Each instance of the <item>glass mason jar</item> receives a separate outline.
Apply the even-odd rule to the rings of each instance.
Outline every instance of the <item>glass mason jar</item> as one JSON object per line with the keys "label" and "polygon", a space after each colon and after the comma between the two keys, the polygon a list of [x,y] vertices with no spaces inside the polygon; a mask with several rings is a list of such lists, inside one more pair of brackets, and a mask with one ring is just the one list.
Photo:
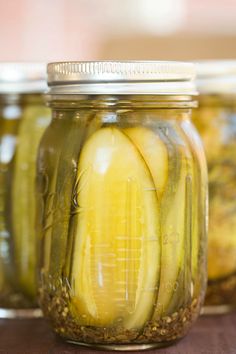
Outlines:
{"label": "glass mason jar", "polygon": [[200,93],[199,100],[199,108],[194,110],[193,117],[195,123],[202,137],[205,147],[209,172],[209,232],[208,255],[208,286],[206,296],[204,313],[222,313],[230,311],[236,307],[236,152],[236,62],[228,61],[207,61],[199,64],[198,69],[199,74],[197,82]]}
{"label": "glass mason jar", "polygon": [[160,62],[79,62],[48,64],[49,93],[48,98],[52,111],[52,121],[43,136],[39,150],[37,179],[38,197],[38,230],[41,243],[40,272],[40,303],[46,317],[50,319],[54,330],[68,341],[80,344],[119,350],[142,349],[167,345],[184,336],[198,315],[203,300],[206,278],[206,194],[207,186],[206,167],[201,142],[197,133],[190,121],[191,109],[194,104],[191,96],[195,94],[193,83],[194,68],[191,64]]}
{"label": "glass mason jar", "polygon": [[35,216],[35,180],[36,172],[35,163],[39,141],[44,130],[49,122],[50,116],[49,109],[44,107],[42,94],[46,89],[46,66],[42,64],[10,63],[0,63],[0,70],[0,317],[30,316],[39,314],[36,299],[36,249]]}

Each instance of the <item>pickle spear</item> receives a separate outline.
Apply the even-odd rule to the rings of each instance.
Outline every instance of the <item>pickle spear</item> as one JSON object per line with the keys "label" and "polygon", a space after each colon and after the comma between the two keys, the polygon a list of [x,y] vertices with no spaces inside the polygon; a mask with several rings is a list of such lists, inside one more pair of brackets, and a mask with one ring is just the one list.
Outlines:
{"label": "pickle spear", "polygon": [[193,284],[196,292],[198,292],[202,284],[201,277],[201,271],[199,275],[199,262],[201,262],[200,257],[201,253],[204,252],[205,245],[202,245],[202,241],[206,232],[207,226],[205,220],[205,216],[208,212],[207,199],[207,190],[206,186],[207,176],[207,167],[202,144],[199,136],[194,126],[187,120],[182,122],[181,126],[184,132],[190,148],[192,157],[188,159],[188,167],[189,175],[192,176],[192,236],[191,267]]}
{"label": "pickle spear", "polygon": [[79,160],[78,171],[79,180],[76,197],[77,211],[72,218],[71,229],[74,233],[74,250],[71,269],[72,303],[73,312],[83,324],[104,326],[111,325],[117,318],[122,318],[124,328],[141,328],[152,315],[159,280],[160,264],[160,223],[159,208],[154,185],[148,168],[136,148],[124,134],[115,128],[102,128],[91,136],[84,146]]}
{"label": "pickle spear", "polygon": [[50,257],[49,272],[52,277],[61,277],[63,269],[66,276],[65,262],[67,267],[68,262],[66,258],[67,248],[70,248],[70,240],[68,237],[69,222],[71,214],[71,198],[73,198],[73,182],[76,178],[77,174],[77,162],[80,150],[84,140],[90,136],[95,131],[101,127],[101,121],[96,115],[90,111],[80,111],[80,119],[76,119],[76,115],[73,117],[67,117],[68,123],[67,133],[62,145],[62,153],[58,159],[57,172],[57,179],[55,185],[55,194],[57,197],[54,201],[54,221],[51,234]]}
{"label": "pickle spear", "polygon": [[[157,311],[161,314],[171,313],[171,311],[175,311],[180,302],[185,300],[186,292],[189,293],[189,289],[186,289],[188,282],[187,276],[190,276],[189,264],[190,260],[191,250],[184,250],[190,242],[187,242],[186,237],[190,238],[190,230],[187,235],[186,227],[190,226],[190,219],[186,220],[187,213],[186,209],[190,207],[185,199],[192,197],[190,190],[187,196],[186,188],[191,189],[191,180],[190,185],[186,179],[188,173],[185,149],[181,147],[169,157],[167,147],[171,145],[173,147],[177,144],[170,141],[165,144],[156,133],[146,128],[139,127],[125,129],[125,132],[136,145],[148,166],[154,181],[157,195],[160,201],[164,195],[163,205],[164,210],[161,227],[162,233],[161,264],[161,276],[157,301]],[[168,165],[169,159],[172,169],[168,172]],[[168,174],[172,174],[169,177],[169,186],[167,186]],[[165,190],[169,188],[174,188],[172,192]],[[173,229],[176,224],[177,228]],[[176,166],[172,166],[173,162]]]}
{"label": "pickle spear", "polygon": [[182,282],[185,281],[185,272],[189,270],[184,268],[186,260],[186,256],[189,250],[186,250],[186,212],[186,179],[187,173],[185,159],[183,151],[183,147],[179,146],[176,156],[178,160],[179,172],[175,171],[169,175],[171,191],[166,193],[162,201],[162,229],[161,270],[159,290],[157,300],[157,315],[164,315],[172,311],[173,304],[177,302],[177,298],[184,295],[178,289],[182,287]]}
{"label": "pickle spear", "polygon": [[65,133],[70,127],[70,119],[72,119],[68,112],[64,113],[54,117],[53,116],[49,129],[46,130],[42,138],[39,149],[37,172],[37,194],[36,192],[37,200],[37,218],[36,222],[39,241],[42,245],[40,248],[40,263],[44,273],[49,272],[50,266],[52,261],[51,258],[52,231],[55,224],[55,214],[56,212],[55,205],[57,197],[56,190],[56,186],[58,175],[58,166],[62,148],[64,146],[64,142],[67,136]]}
{"label": "pickle spear", "polygon": [[161,198],[167,183],[168,175],[168,154],[167,149],[165,145],[157,134],[147,128],[141,127],[135,127],[133,128],[128,128],[124,130],[125,133],[136,146],[148,167],[153,179],[155,186],[157,195],[159,200]]}
{"label": "pickle spear", "polygon": [[18,283],[24,293],[32,297],[36,294],[36,246],[35,223],[35,189],[36,167],[36,158],[39,142],[44,131],[49,122],[49,117],[48,110],[39,106],[32,106],[25,109],[23,118],[19,128],[17,150],[14,163],[14,178],[12,186],[12,211],[13,221],[14,254],[17,272]]}
{"label": "pickle spear", "polygon": [[[187,217],[191,212],[192,188],[192,180],[187,178],[189,172],[189,164],[192,160],[190,155],[187,160],[187,156],[186,148],[182,147],[178,148],[175,155],[172,150],[172,156],[168,157],[168,151],[167,146],[174,148],[177,143],[172,143],[166,136],[165,139],[169,141],[165,144],[156,133],[146,128],[140,127],[126,129],[125,132],[136,145],[148,166],[154,181],[158,200],[162,200],[164,194],[163,206],[165,211],[163,221],[168,214],[169,218],[161,224],[162,236],[161,273],[163,276],[160,285],[160,291],[157,300],[157,312],[165,315],[177,310],[178,306],[184,305],[185,301],[189,300],[190,288],[190,266],[191,248],[190,250],[191,220]],[[174,230],[173,225],[176,224],[174,208],[179,203],[180,217],[178,228],[178,232]],[[172,204],[172,199],[178,184],[180,190],[177,199],[173,208],[173,212],[169,213],[168,206]],[[176,263],[174,263],[175,259],[175,249],[177,249],[177,254]],[[168,174],[171,174],[169,181],[169,185],[167,187]],[[175,191],[167,191],[168,187]],[[170,159],[170,172],[168,165]],[[185,250],[181,250],[184,244]],[[165,192],[170,193],[167,197]],[[166,294],[161,295],[163,290]]]}

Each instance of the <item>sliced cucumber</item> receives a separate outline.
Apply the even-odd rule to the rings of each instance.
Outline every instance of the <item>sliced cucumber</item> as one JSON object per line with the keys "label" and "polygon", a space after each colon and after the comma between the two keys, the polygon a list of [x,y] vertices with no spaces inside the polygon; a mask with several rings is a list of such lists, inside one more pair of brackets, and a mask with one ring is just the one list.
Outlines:
{"label": "sliced cucumber", "polygon": [[126,328],[141,328],[150,317],[153,310],[158,284],[160,268],[160,222],[159,208],[153,182],[149,171],[142,157],[128,138],[116,128],[102,128],[91,136],[84,146],[79,161],[77,191],[76,197],[77,211],[72,220],[71,229],[74,233],[74,251],[71,270],[72,304],[73,311],[79,321],[87,325],[94,325],[105,326],[110,325],[117,319],[121,317]]}
{"label": "sliced cucumber", "polygon": [[14,254],[17,271],[17,275],[19,286],[23,289],[24,293],[33,297],[36,293],[36,252],[35,215],[35,195],[36,159],[38,146],[43,133],[49,123],[49,110],[40,106],[31,106],[25,109],[18,133],[16,154],[14,162],[14,178],[12,186],[12,208],[13,228],[14,250]]}

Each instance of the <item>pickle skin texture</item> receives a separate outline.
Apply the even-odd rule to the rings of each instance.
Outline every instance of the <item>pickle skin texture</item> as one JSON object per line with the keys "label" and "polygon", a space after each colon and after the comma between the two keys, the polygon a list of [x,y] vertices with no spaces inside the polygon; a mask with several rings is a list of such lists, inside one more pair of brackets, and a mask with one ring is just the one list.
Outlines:
{"label": "pickle skin texture", "polygon": [[157,195],[160,199],[163,193],[167,183],[168,173],[168,154],[167,149],[165,145],[162,141],[159,136],[149,129],[142,127],[136,127],[132,128],[128,128],[124,130],[125,134],[131,139],[143,157],[150,171],[155,185]]}
{"label": "pickle skin texture", "polygon": [[207,227],[205,217],[208,213],[207,196],[207,180],[208,182],[207,166],[202,143],[195,127],[188,121],[184,121],[181,126],[185,134],[191,149],[192,153],[192,158],[189,159],[189,171],[192,176],[192,253],[191,251],[192,260],[191,264],[192,270],[192,276],[194,287],[194,291],[198,292],[200,287],[201,286],[199,282],[201,277],[199,275],[199,256],[201,253],[202,244]]}
{"label": "pickle skin texture", "polygon": [[[36,296],[36,273],[37,245],[35,226],[36,206],[35,193],[36,163],[37,149],[41,138],[46,127],[49,123],[50,118],[48,109],[40,106],[30,107],[25,109],[21,125],[20,125],[18,137],[18,146],[16,153],[14,167],[14,178],[12,188],[12,196],[13,200],[12,207],[12,216],[14,220],[13,226],[14,250],[14,255],[17,268],[17,275],[19,286],[24,293],[33,298]],[[29,131],[31,135],[29,139]]]}
{"label": "pickle skin texture", "polygon": [[70,280],[72,289],[71,296],[72,303],[71,310],[74,316],[85,325],[106,326],[112,325],[120,317],[125,328],[142,328],[152,316],[159,281],[160,269],[160,223],[159,207],[153,182],[147,167],[134,145],[130,141],[122,132],[115,128],[102,128],[91,136],[83,147],[78,166],[79,181],[76,193],[76,205],[77,211],[72,221],[73,227],[76,222],[74,238],[74,250]]}
{"label": "pickle skin texture", "polygon": [[210,201],[210,215],[208,249],[208,278],[212,281],[224,278],[231,275],[235,273],[236,265],[236,221],[232,216],[228,217],[224,214],[225,210],[220,198],[216,197]]}
{"label": "pickle skin texture", "polygon": [[209,205],[209,224],[208,247],[208,277],[210,281],[220,280],[233,275],[236,271],[236,220],[235,216],[236,206],[235,196],[236,184],[235,174],[236,169],[235,158],[233,151],[236,147],[236,144],[232,145],[226,146],[221,146],[221,151],[219,152],[217,160],[211,160],[208,156],[209,168],[209,194],[210,198]]}
{"label": "pickle skin texture", "polygon": [[[67,239],[70,216],[71,201],[67,196],[72,194],[73,185],[71,182],[76,176],[74,165],[80,150],[84,137],[90,135],[101,126],[101,122],[89,112],[87,114],[87,124],[79,125],[78,122],[71,117],[72,123],[66,127],[67,131],[67,134],[65,139],[61,145],[61,152],[57,162],[57,173],[55,173],[55,179],[54,184],[55,196],[61,196],[53,201],[54,206],[53,221],[54,225],[51,232],[50,259],[49,272],[53,277],[60,276],[64,264],[66,268],[65,262],[68,242],[70,241]],[[71,144],[71,142],[75,142],[76,140],[80,140],[81,144]],[[84,119],[85,115],[80,114]]]}
{"label": "pickle skin texture", "polygon": [[[163,220],[162,225],[161,266],[161,276],[157,301],[157,311],[161,314],[171,313],[172,310],[175,311],[175,305],[183,294],[178,289],[182,283],[183,274],[187,271],[183,269],[186,255],[184,250],[185,236],[185,203],[187,167],[185,153],[182,148],[178,148],[181,161],[181,166],[180,177],[177,183],[176,193],[173,198],[173,202],[168,208],[166,221]],[[142,127],[136,127],[134,128],[128,128],[124,130],[128,137],[132,140],[139,150],[145,161],[150,171],[154,181],[157,195],[160,201],[166,188],[168,176],[168,153],[165,145],[156,133],[146,128]],[[169,199],[167,203],[172,202]]]}
{"label": "pickle skin texture", "polygon": [[235,273],[236,269],[236,228],[235,215],[231,214],[235,207],[235,200],[233,200],[233,192],[235,188],[231,184],[233,181],[232,175],[229,176],[223,165],[223,161],[229,161],[233,166],[235,159],[234,151],[236,143],[228,141],[226,145],[224,141],[224,134],[226,126],[228,125],[226,112],[223,107],[218,106],[204,107],[200,107],[194,114],[195,122],[203,141],[207,158],[209,170],[209,219],[208,248],[208,278],[211,282],[223,279]]}
{"label": "pickle skin texture", "polygon": [[161,266],[160,284],[157,301],[158,304],[157,311],[158,316],[164,315],[170,312],[171,302],[176,290],[179,286],[178,282],[181,271],[185,271],[183,268],[184,260],[186,255],[185,248],[185,209],[186,187],[186,178],[187,174],[186,167],[184,163],[184,156],[180,148],[181,160],[181,168],[179,180],[178,180],[175,192],[171,200],[167,201],[168,205],[167,214],[162,220],[162,233]]}

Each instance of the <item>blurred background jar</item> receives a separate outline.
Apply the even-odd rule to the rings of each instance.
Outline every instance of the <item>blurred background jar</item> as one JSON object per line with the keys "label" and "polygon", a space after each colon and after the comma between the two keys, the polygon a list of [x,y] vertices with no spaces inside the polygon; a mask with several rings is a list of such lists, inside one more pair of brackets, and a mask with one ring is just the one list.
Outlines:
{"label": "blurred background jar", "polygon": [[41,312],[37,309],[36,292],[36,267],[37,253],[35,229],[35,177],[36,173],[35,162],[38,145],[42,134],[49,122],[49,109],[45,108],[42,94],[46,89],[46,64],[26,63],[0,63],[0,317],[37,316]]}
{"label": "blurred background jar", "polygon": [[200,92],[198,109],[193,111],[193,120],[197,127],[204,142],[208,164],[209,174],[209,230],[208,253],[208,287],[206,297],[204,313],[222,313],[230,311],[234,309],[236,305],[236,61],[206,61],[198,64],[198,89]]}
{"label": "blurred background jar", "polygon": [[52,111],[52,120],[40,143],[38,166],[38,230],[41,243],[40,272],[40,303],[45,315],[51,320],[54,330],[68,341],[100,347],[126,350],[165,346],[184,336],[198,316],[203,299],[206,281],[206,206],[207,174],[204,154],[199,136],[190,121],[191,109],[194,105],[192,96],[196,94],[193,79],[195,71],[192,64],[167,62],[69,62],[49,64],[48,69],[50,90],[48,98]]}

